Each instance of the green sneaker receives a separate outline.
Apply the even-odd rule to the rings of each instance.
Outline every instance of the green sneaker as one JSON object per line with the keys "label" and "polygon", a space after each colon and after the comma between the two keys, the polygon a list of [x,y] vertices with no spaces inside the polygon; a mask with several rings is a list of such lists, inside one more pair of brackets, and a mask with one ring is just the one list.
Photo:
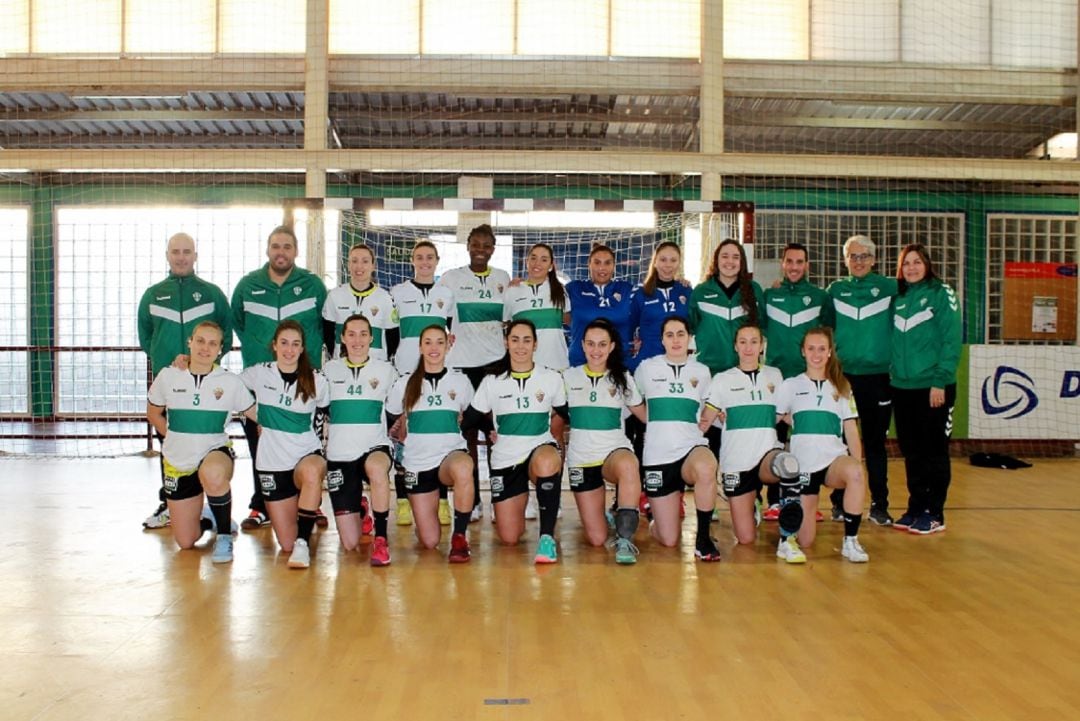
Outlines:
{"label": "green sneaker", "polygon": [[616,563],[623,565],[631,565],[636,563],[636,559],[639,552],[638,548],[629,539],[623,538],[617,538],[615,541],[615,557]]}
{"label": "green sneaker", "polygon": [[545,534],[540,536],[538,547],[534,560],[535,564],[552,564],[557,562],[558,558],[557,548],[555,539],[550,535]]}

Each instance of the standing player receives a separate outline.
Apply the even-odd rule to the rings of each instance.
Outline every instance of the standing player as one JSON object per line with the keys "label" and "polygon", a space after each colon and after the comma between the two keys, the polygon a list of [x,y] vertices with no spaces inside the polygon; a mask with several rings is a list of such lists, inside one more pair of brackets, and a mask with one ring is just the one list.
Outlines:
{"label": "standing player", "polygon": [[870,559],[857,538],[866,491],[855,403],[835,350],[831,328],[819,327],[806,332],[802,346],[807,368],[804,373],[784,381],[776,400],[776,412],[785,416],[792,429],[790,449],[798,461],[804,515],[797,542],[804,548],[812,544],[816,535],[815,515],[821,486],[844,490],[843,503],[844,538],[841,553],[849,562],[862,563]]}
{"label": "standing player", "polygon": [[566,292],[574,311],[569,320],[570,331],[569,364],[578,367],[586,362],[582,343],[586,327],[596,318],[604,318],[613,324],[624,350],[624,357],[630,354],[631,331],[630,322],[632,286],[627,280],[614,279],[616,260],[614,251],[606,245],[594,244],[588,256],[589,280],[574,280],[567,284]]}
{"label": "standing player", "polygon": [[719,552],[708,531],[715,505],[717,462],[698,426],[711,377],[707,367],[689,357],[690,332],[686,319],[672,317],[663,323],[661,330],[665,355],[651,358],[638,366],[634,378],[647,406],[647,422],[644,446],[644,487],[650,501],[653,520],[649,531],[663,546],[674,547],[679,539],[681,498],[687,484],[693,485],[697,518],[695,556],[701,561],[712,562],[721,560]]}
{"label": "standing player", "polygon": [[185,371],[167,365],[155,379],[148,394],[147,418],[163,439],[162,450],[165,494],[174,538],[182,549],[191,549],[202,533],[200,514],[205,491],[216,532],[211,560],[215,563],[227,563],[233,560],[230,481],[233,469],[233,453],[225,428],[233,414],[252,410],[255,401],[239,378],[217,366],[216,362],[222,350],[223,329],[214,321],[203,321],[196,325],[189,340],[190,360]]}
{"label": "standing player", "polygon": [[307,568],[310,564],[310,539],[321,498],[326,469],[320,432],[316,432],[320,415],[325,413],[329,404],[328,384],[322,373],[316,370],[306,351],[304,330],[298,321],[288,320],[280,322],[272,337],[271,350],[275,360],[245,368],[240,377],[254,394],[258,405],[257,416],[260,438],[254,463],[259,485],[278,544],[284,552],[290,552],[289,568]]}
{"label": "standing player", "polygon": [[[244,276],[234,290],[231,303],[235,330],[240,340],[244,369],[272,361],[271,341],[281,321],[290,320],[297,323],[311,344],[309,357],[314,368],[322,367],[322,352],[315,340],[323,337],[320,313],[326,298],[326,289],[320,278],[295,264],[298,252],[296,235],[288,226],[278,226],[269,233],[267,247],[267,262],[263,267]],[[255,490],[250,503],[250,514],[240,523],[245,530],[267,526],[270,520],[256,474]],[[254,467],[258,452],[259,437],[256,424],[249,419],[243,424]],[[318,513],[320,527],[328,524],[320,509]]]}
{"label": "standing player", "polygon": [[661,341],[661,325],[669,316],[688,318],[691,290],[685,281],[679,278],[682,262],[681,250],[677,243],[666,241],[656,245],[644,281],[633,290],[631,298],[630,333],[637,336],[637,350],[633,357],[628,359],[628,367],[633,371],[644,360],[665,353]]}
{"label": "standing player", "polygon": [[365,512],[362,493],[365,480],[370,485],[374,515],[374,540],[369,561],[374,567],[390,564],[387,530],[389,511],[389,476],[392,456],[384,415],[384,403],[398,376],[390,362],[370,358],[371,322],[357,313],[344,321],[341,340],[341,357],[330,361],[323,367],[329,386],[330,412],[326,453],[328,462],[327,486],[341,543],[346,550],[358,549],[367,516]]}
{"label": "standing player", "polygon": [[[138,310],[138,333],[140,346],[149,357],[154,378],[178,356],[188,352],[188,343],[195,325],[206,320],[214,321],[222,330],[221,351],[226,354],[232,346],[232,320],[227,299],[221,289],[195,275],[194,266],[198,258],[194,239],[186,233],[177,233],[168,239],[166,258],[169,268],[168,277],[147,289],[141,298]],[[161,528],[169,525],[170,519],[164,484],[159,491],[159,507],[143,521],[144,528]],[[165,479],[164,462],[161,467],[163,484]]]}
{"label": "standing player", "polygon": [[616,563],[635,564],[638,551],[632,540],[639,521],[636,505],[641,491],[639,463],[623,430],[622,416],[625,409],[644,421],[645,415],[644,401],[625,367],[618,335],[613,324],[599,317],[584,328],[582,343],[586,360],[585,364],[568,369],[564,374],[569,415],[570,435],[567,453],[570,483],[588,542],[598,547],[607,541],[608,532],[604,509],[605,481],[614,484],[617,489],[614,517]]}
{"label": "standing player", "polygon": [[441,530],[437,514],[438,488],[453,486],[455,508],[449,562],[464,563],[470,560],[470,548],[466,534],[473,505],[472,492],[472,462],[466,451],[463,429],[462,415],[472,398],[472,386],[463,373],[445,367],[450,337],[441,325],[433,325],[422,330],[419,338],[420,359],[411,374],[399,378],[389,396],[386,409],[392,425],[400,426],[405,434],[403,460],[408,501],[412,506],[417,538],[425,548],[432,549],[440,542]]}
{"label": "standing player", "polygon": [[926,248],[920,244],[910,244],[901,251],[897,274],[898,286],[893,328],[890,371],[896,418],[897,435],[904,458],[909,496],[906,513],[893,525],[916,534],[924,535],[945,531],[944,507],[951,478],[949,443],[956,392],[956,372],[961,350],[961,319],[958,300],[953,290],[937,277]]}
{"label": "standing player", "polygon": [[[485,367],[499,360],[505,352],[502,327],[503,297],[511,281],[506,271],[490,267],[489,262],[496,248],[496,238],[490,225],[484,224],[472,229],[466,242],[471,264],[448,271],[440,277],[439,285],[450,290],[454,297],[453,316],[454,341],[448,357],[448,363],[465,374],[476,391],[485,375]],[[472,521],[480,520],[484,514],[480,493],[479,467],[477,450],[478,436],[474,433],[466,436],[469,454],[473,461],[474,506],[471,516]]]}
{"label": "standing player", "polygon": [[[854,235],[844,243],[844,257],[849,276],[833,282],[827,290],[835,310],[835,335],[837,351],[856,401],[871,497],[868,521],[883,526],[892,525],[893,519],[889,513],[886,438],[892,414],[889,368],[891,354],[892,308],[898,291],[897,280],[874,272],[876,248],[872,240],[865,235]],[[833,508],[841,505],[834,491]]]}
{"label": "standing player", "polygon": [[535,486],[539,509],[539,542],[535,560],[537,564],[556,563],[558,556],[554,535],[560,504],[562,464],[551,429],[553,412],[566,419],[567,411],[563,378],[559,373],[536,362],[537,330],[529,320],[519,320],[509,322],[506,333],[506,354],[483,381],[465,414],[462,427],[466,432],[483,427],[492,429],[497,433],[491,452],[491,490],[498,536],[504,544],[516,544],[524,531],[526,499],[530,482]]}
{"label": "standing player", "polygon": [[[779,369],[784,379],[796,376],[805,371],[805,363],[801,350],[803,335],[811,328],[823,325],[832,326],[832,309],[828,293],[806,280],[810,269],[807,247],[799,243],[789,243],[783,250],[781,264],[783,276],[779,286],[767,289],[764,294],[767,323],[767,344],[766,359],[769,364]],[[769,486],[767,492],[768,508],[764,515],[765,520],[777,520],[779,512],[779,486]],[[780,442],[787,442],[788,430],[787,424],[779,424],[777,429]],[[842,511],[837,503],[832,520],[843,521]]]}
{"label": "standing player", "polygon": [[563,326],[571,311],[571,302],[562,283],[557,276],[552,248],[544,243],[537,243],[530,248],[526,261],[527,276],[524,282],[508,288],[504,297],[503,321],[528,320],[536,330],[536,362],[540,365],[559,372],[569,366],[568,350],[563,330]]}

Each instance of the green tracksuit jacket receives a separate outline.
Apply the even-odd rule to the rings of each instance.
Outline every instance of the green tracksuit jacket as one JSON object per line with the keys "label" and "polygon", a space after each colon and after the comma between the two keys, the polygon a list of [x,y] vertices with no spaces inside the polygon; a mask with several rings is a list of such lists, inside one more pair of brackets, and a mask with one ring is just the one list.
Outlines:
{"label": "green tracksuit jacket", "polygon": [[835,313],[834,323],[837,351],[845,373],[859,375],[882,374],[888,373],[891,359],[891,338],[893,326],[893,306],[897,291],[897,280],[874,273],[870,273],[862,278],[851,276],[837,280],[828,287],[827,292],[831,299]]}
{"label": "green tracksuit jacket", "polygon": [[[738,291],[729,299],[715,278],[709,278],[692,290],[689,306],[689,318],[697,349],[697,359],[708,367],[714,375],[737,364],[737,356],[734,347],[734,340],[737,329],[749,321],[742,306],[742,293]],[[758,310],[758,323],[763,326],[766,322],[764,315],[764,297],[759,284],[751,281],[754,301]]]}
{"label": "green tracksuit jacket", "polygon": [[805,371],[805,361],[801,352],[803,336],[811,328],[832,324],[832,303],[826,291],[810,283],[804,278],[797,283],[792,283],[785,278],[779,287],[767,289],[764,294],[766,314],[768,318],[766,364],[777,367],[785,378],[793,377]]}
{"label": "green tracksuit jacket", "polygon": [[218,323],[223,329],[223,353],[232,347],[232,318],[228,302],[222,290],[215,285],[194,275],[178,276],[170,273],[167,278],[147,289],[141,298],[138,310],[138,334],[140,347],[149,355],[154,376],[162,369],[172,364],[177,355],[189,353],[188,341],[194,328],[198,323],[209,320]]}
{"label": "green tracksuit jacket", "polygon": [[320,278],[303,268],[295,267],[282,285],[278,285],[269,278],[268,263],[261,268],[245,275],[236,286],[232,298],[232,307],[235,331],[240,339],[244,368],[274,360],[270,345],[277,326],[282,320],[295,320],[304,328],[305,347],[313,365],[321,369],[323,340],[321,311],[327,294],[325,286]]}
{"label": "green tracksuit jacket", "polygon": [[956,372],[962,347],[961,316],[958,299],[951,287],[937,279],[912,284],[896,298],[892,334],[890,374],[892,386],[905,389],[942,388],[956,382]]}

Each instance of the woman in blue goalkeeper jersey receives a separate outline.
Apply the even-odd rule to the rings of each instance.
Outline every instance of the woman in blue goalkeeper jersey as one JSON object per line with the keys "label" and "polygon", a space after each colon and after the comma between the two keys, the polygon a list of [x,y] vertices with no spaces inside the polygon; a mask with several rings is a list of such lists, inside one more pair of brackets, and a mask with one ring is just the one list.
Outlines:
{"label": "woman in blue goalkeeper jersey", "polygon": [[573,307],[569,320],[570,333],[569,362],[571,366],[580,366],[586,362],[582,343],[587,326],[594,320],[601,318],[607,320],[615,327],[620,343],[626,344],[623,355],[628,356],[631,336],[630,321],[630,303],[633,287],[629,281],[614,278],[616,267],[615,252],[609,247],[599,243],[593,245],[588,257],[589,278],[585,280],[574,280],[567,284],[566,291]]}

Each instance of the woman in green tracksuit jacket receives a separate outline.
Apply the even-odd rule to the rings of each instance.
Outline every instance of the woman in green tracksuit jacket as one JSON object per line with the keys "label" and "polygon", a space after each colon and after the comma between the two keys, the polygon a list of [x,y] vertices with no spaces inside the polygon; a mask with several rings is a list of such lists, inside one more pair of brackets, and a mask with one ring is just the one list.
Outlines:
{"label": "woman in green tracksuit jacket", "polygon": [[952,288],[937,278],[926,248],[919,243],[903,247],[897,269],[898,295],[895,301],[890,371],[897,435],[905,463],[909,496],[907,512],[893,525],[898,529],[924,535],[945,531],[944,507],[951,476],[948,442],[956,393],[956,372],[961,350],[961,317],[958,300]]}

